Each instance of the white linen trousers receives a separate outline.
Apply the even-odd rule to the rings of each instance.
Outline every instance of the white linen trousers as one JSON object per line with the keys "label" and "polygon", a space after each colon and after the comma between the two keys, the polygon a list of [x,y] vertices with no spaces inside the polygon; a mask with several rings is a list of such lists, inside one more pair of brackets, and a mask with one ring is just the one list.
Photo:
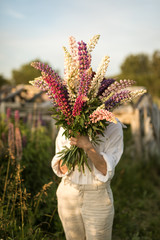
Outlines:
{"label": "white linen trousers", "polygon": [[112,192],[110,186],[110,182],[105,183],[101,182],[96,184],[76,184],[72,182],[67,178],[63,178],[57,190],[58,207],[58,211],[64,230],[67,240],[111,240],[113,220],[114,216],[114,209]]}

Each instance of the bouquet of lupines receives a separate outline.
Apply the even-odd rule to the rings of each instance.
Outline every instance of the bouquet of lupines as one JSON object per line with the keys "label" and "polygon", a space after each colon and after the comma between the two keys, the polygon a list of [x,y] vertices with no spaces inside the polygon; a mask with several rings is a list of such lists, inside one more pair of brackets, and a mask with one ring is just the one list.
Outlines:
{"label": "bouquet of lupines", "polygon": [[[77,43],[74,37],[69,37],[69,42],[70,52],[63,46],[64,52],[65,63],[64,70],[64,76],[63,80],[51,67],[40,62],[32,62],[31,65],[35,68],[41,70],[41,76],[30,83],[35,86],[46,92],[53,104],[53,113],[52,117],[56,120],[56,125],[64,127],[64,134],[68,139],[72,136],[75,137],[79,134],[84,135],[88,135],[93,143],[98,143],[97,134],[103,134],[105,128],[110,122],[117,123],[116,119],[112,111],[122,103],[131,101],[134,98],[144,93],[146,90],[139,90],[135,91],[127,90],[125,89],[134,84],[135,82],[131,80],[123,80],[117,81],[114,79],[106,79],[105,75],[109,62],[109,57],[105,56],[99,66],[97,72],[93,72],[91,65],[91,53],[98,41],[100,35],[95,35],[89,42],[88,44],[82,41]],[[76,146],[72,146],[68,149],[65,145],[63,149],[59,154],[63,161],[62,165],[66,164],[69,170],[73,169],[78,166],[79,171],[84,171],[84,164],[90,169],[87,160],[87,156],[83,149],[79,148]]]}

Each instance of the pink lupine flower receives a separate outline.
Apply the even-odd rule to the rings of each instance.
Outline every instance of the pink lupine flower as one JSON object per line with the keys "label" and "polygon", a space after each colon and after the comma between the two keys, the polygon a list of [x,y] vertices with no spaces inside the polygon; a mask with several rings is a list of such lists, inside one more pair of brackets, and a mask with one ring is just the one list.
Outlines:
{"label": "pink lupine flower", "polygon": [[7,123],[9,121],[11,114],[11,109],[9,108],[8,107],[6,113]]}
{"label": "pink lupine flower", "polygon": [[76,100],[73,108],[72,114],[73,116],[77,116],[80,115],[80,114],[82,110],[82,108],[87,99],[84,95],[79,95]]}
{"label": "pink lupine flower", "polygon": [[21,160],[22,156],[22,140],[20,131],[19,127],[16,127],[15,132],[15,140],[16,152],[16,156],[18,161]]}
{"label": "pink lupine flower", "polygon": [[116,119],[115,118],[114,114],[104,109],[99,109],[97,110],[96,110],[89,116],[92,123],[95,123],[102,120],[105,120],[109,122],[117,123]]}
{"label": "pink lupine flower", "polygon": [[19,121],[19,110],[15,110],[14,114],[15,124],[18,125]]}
{"label": "pink lupine flower", "polygon": [[61,85],[54,79],[50,76],[46,76],[45,78],[44,76],[44,79],[48,84],[51,90],[51,91],[54,95],[55,101],[56,103],[60,108],[63,113],[67,118],[71,117],[71,110],[68,100],[66,96],[66,92],[62,85]]}
{"label": "pink lupine flower", "polygon": [[54,96],[55,101],[56,103],[60,108],[64,115],[68,118],[72,117],[71,116],[71,109],[68,100],[67,92],[65,86],[63,85],[61,80],[57,73],[46,65],[43,64],[38,62],[34,62],[33,64],[32,62],[32,66],[42,71],[43,74],[42,75],[43,80],[47,83],[51,92]]}
{"label": "pink lupine flower", "polygon": [[44,64],[40,62],[32,62],[31,65],[32,66],[37,69],[41,71],[42,75],[43,78],[43,75],[49,75],[53,77],[55,79],[60,82],[62,82],[62,80],[58,74],[50,67],[49,66],[49,65]]}
{"label": "pink lupine flower", "polygon": [[80,82],[78,94],[81,95],[87,96],[90,84],[92,79],[93,73],[91,69],[91,68],[87,70],[82,74],[82,76]]}

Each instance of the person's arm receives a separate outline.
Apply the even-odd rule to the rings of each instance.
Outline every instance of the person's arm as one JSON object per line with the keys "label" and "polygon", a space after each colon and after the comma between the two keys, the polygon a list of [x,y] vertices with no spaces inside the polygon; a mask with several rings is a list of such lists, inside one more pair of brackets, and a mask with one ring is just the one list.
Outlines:
{"label": "person's arm", "polygon": [[63,177],[65,175],[69,174],[68,169],[66,166],[67,165],[60,166],[62,165],[62,161],[59,156],[58,153],[58,152],[62,151],[64,145],[65,146],[70,147],[70,145],[69,140],[64,137],[63,134],[64,130],[65,129],[61,128],[60,129],[57,136],[56,141],[56,153],[53,158],[51,162],[51,166],[53,170],[58,177]]}
{"label": "person's arm", "polygon": [[65,174],[68,170],[67,166],[64,164],[62,167],[62,160],[60,160],[59,163],[59,169],[62,174]]}
{"label": "person's arm", "polygon": [[103,156],[98,153],[95,149],[90,141],[88,136],[79,136],[75,138],[71,137],[70,139],[70,143],[71,145],[75,145],[81,148],[85,151],[92,162],[96,168],[98,170],[104,175],[106,175],[107,171],[107,166],[106,162],[103,157]]}

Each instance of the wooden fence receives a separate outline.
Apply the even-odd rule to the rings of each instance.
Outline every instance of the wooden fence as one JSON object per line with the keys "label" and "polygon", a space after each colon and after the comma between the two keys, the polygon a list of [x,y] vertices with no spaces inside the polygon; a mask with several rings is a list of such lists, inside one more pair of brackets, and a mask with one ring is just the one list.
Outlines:
{"label": "wooden fence", "polygon": [[[137,102],[133,104],[127,104],[120,107],[114,111],[115,115],[118,117],[121,122],[125,124],[130,125],[136,148],[137,153],[141,156],[143,152],[149,157],[150,154],[156,154],[160,156],[160,111],[157,106],[153,103],[152,98],[149,94],[145,94],[141,96]],[[14,113],[14,110],[19,110],[21,119],[31,114],[33,119],[37,119],[40,114],[42,119],[50,123],[52,127],[52,134],[54,139],[57,132],[55,127],[55,123],[51,117],[51,113],[48,109],[52,106],[47,102],[41,103],[28,103],[22,104],[20,103],[2,102],[0,106],[0,112],[5,113],[8,108],[12,109],[12,113]]]}

